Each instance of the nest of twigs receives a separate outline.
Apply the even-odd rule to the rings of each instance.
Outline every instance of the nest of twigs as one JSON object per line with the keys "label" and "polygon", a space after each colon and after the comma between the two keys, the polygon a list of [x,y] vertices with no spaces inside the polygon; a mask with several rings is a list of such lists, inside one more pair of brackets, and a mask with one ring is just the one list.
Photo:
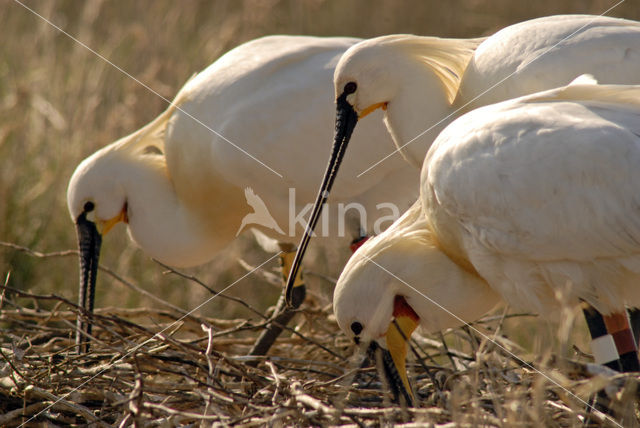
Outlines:
{"label": "nest of twigs", "polygon": [[[331,315],[331,308],[305,303],[291,325],[276,342],[268,357],[246,358],[251,345],[267,323],[264,318],[228,320],[205,318],[172,310],[106,308],[97,310],[92,319],[94,327],[90,353],[78,355],[74,335],[77,306],[61,297],[31,294],[3,287],[0,315],[3,325],[0,347],[0,427],[75,425],[114,426],[196,425],[215,426],[323,426],[328,425],[374,426],[395,424],[409,426],[514,426],[582,426],[586,423],[608,426],[630,425],[637,423],[636,377],[604,371],[589,363],[586,355],[581,362],[552,356],[527,360],[526,353],[497,332],[505,317],[493,317],[475,325],[478,329],[466,327],[446,333],[466,345],[455,350],[442,336],[436,340],[417,336],[412,342],[411,380],[415,388],[417,407],[408,408],[393,403],[375,367],[362,367],[363,355],[340,332]],[[606,387],[599,400],[606,400],[610,414],[588,408],[597,390]],[[477,331],[492,332],[491,341]]]}

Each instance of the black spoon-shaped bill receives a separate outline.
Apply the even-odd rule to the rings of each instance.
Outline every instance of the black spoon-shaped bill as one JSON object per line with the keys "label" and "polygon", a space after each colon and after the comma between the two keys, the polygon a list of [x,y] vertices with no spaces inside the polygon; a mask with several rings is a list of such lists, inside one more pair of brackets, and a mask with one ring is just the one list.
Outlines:
{"label": "black spoon-shaped bill", "polygon": [[313,232],[322,212],[322,209],[327,200],[353,131],[358,121],[358,115],[346,99],[349,94],[353,92],[355,88],[349,92],[346,87],[345,90],[337,99],[336,124],[332,151],[319,191],[303,236],[297,250],[288,278],[285,292],[287,305],[292,306],[292,291],[294,286],[294,282]]}
{"label": "black spoon-shaped bill", "polygon": [[102,238],[96,227],[95,223],[86,218],[88,211],[85,206],[85,211],[81,214],[76,221],[76,226],[80,259],[80,275],[79,296],[78,305],[84,310],[85,314],[79,314],[77,321],[76,344],[79,345],[78,351],[82,353],[89,351],[88,337],[91,333],[91,323],[84,321],[86,314],[92,315],[93,311],[98,265]]}
{"label": "black spoon-shaped bill", "polygon": [[[367,355],[371,361],[375,361],[378,368],[381,364],[387,384],[393,396],[393,401],[399,404],[402,404],[402,399],[408,408],[413,406],[413,395],[405,386],[403,378],[394,361],[390,351],[379,346],[377,342],[372,341],[367,350]],[[379,358],[377,354],[379,351]]]}

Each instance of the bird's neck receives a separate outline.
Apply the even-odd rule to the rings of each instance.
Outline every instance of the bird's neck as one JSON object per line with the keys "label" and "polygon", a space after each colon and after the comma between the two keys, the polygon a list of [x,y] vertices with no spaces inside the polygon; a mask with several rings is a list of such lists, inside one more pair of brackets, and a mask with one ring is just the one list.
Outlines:
{"label": "bird's neck", "polygon": [[419,168],[421,167],[425,156],[433,141],[439,133],[452,119],[449,115],[453,111],[442,82],[438,76],[428,67],[412,59],[407,59],[402,66],[398,66],[395,70],[399,74],[396,78],[403,82],[394,98],[388,102],[385,118],[385,123],[397,147],[408,162]]}
{"label": "bird's neck", "polygon": [[501,300],[485,280],[458,260],[450,257],[440,246],[418,202],[395,224],[396,231],[391,231],[388,235],[396,235],[393,241],[387,240],[391,245],[379,253],[379,264],[386,267],[396,275],[400,283],[398,293],[404,295],[412,308],[419,314],[423,326],[431,332],[459,326],[467,322],[472,322],[478,319],[495,307]]}
{"label": "bird's neck", "polygon": [[457,327],[470,322],[476,321],[496,306],[501,300],[488,283],[476,273],[467,269],[452,259],[433,242],[424,241],[420,245],[405,253],[403,267],[398,270],[397,276],[402,279],[399,293],[405,296],[410,306],[419,314],[422,326],[431,332]]}
{"label": "bird's neck", "polygon": [[130,235],[146,254],[166,264],[179,267],[194,266],[207,262],[227,243],[233,239],[233,232],[221,231],[226,236],[211,236],[215,233],[203,218],[191,209],[178,197],[170,180],[162,156],[157,159],[150,158],[147,162],[136,162],[136,168],[123,168],[120,178],[127,193],[127,202],[129,229]]}

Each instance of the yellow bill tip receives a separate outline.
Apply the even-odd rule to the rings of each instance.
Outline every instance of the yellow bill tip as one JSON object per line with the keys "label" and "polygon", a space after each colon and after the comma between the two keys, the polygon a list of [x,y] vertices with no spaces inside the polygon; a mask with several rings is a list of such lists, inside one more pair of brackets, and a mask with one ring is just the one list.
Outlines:
{"label": "yellow bill tip", "polygon": [[396,296],[394,303],[394,319],[390,325],[386,333],[386,339],[387,347],[390,353],[397,371],[402,381],[404,388],[414,401],[415,401],[407,375],[406,360],[408,345],[408,341],[419,323],[419,318],[417,315],[402,296]]}

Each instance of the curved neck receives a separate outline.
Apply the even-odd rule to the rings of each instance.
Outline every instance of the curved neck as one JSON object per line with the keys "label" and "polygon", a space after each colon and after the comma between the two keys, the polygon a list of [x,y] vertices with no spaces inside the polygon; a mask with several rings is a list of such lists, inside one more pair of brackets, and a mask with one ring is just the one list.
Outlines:
{"label": "curved neck", "polygon": [[371,334],[375,337],[386,330],[392,311],[395,296],[403,296],[409,305],[419,315],[421,327],[429,331],[436,331],[459,326],[477,320],[500,302],[501,298],[478,273],[466,269],[447,256],[438,245],[423,213],[419,200],[386,231],[365,243],[348,262],[337,283],[334,296],[334,309],[338,320],[343,324],[360,319],[367,320]]}
{"label": "curved neck", "polygon": [[432,254],[420,275],[414,275],[411,280],[418,281],[424,281],[425,275],[430,275],[432,287],[427,292],[420,295],[415,295],[407,299],[410,305],[421,312],[421,325],[432,332],[460,326],[464,324],[476,321],[496,306],[501,300],[500,296],[492,289],[486,281],[477,275],[467,270],[447,257],[444,253],[434,248]]}
{"label": "curved neck", "polygon": [[395,78],[403,82],[394,98],[388,102],[385,118],[385,122],[395,144],[407,161],[420,169],[425,156],[434,139],[445,126],[452,121],[453,117],[446,117],[453,111],[442,82],[438,76],[427,66],[412,59],[405,58],[402,65],[394,68],[399,75]]}
{"label": "curved neck", "polygon": [[430,331],[437,331],[475,321],[492,309],[501,299],[485,280],[474,271],[466,268],[449,257],[440,247],[424,215],[421,204],[419,201],[385,233],[394,237],[387,240],[388,247],[381,250],[378,257],[380,265],[395,266],[396,294],[404,295],[409,304],[420,317],[422,326]]}
{"label": "curved neck", "polygon": [[[431,332],[457,327],[467,323],[475,321],[494,308],[502,300],[483,278],[465,269],[456,263],[431,242],[422,241],[419,248],[414,247],[402,254],[403,265],[396,268],[394,275],[398,278],[396,294],[404,296],[408,303],[419,316],[422,327]],[[379,262],[381,266],[385,265],[384,255]]]}
{"label": "curved neck", "polygon": [[208,261],[226,244],[233,239],[233,235],[216,236],[209,224],[186,206],[176,193],[166,171],[166,167],[162,157],[141,155],[141,158],[136,159],[134,167],[123,168],[120,175],[126,194],[129,234],[145,253],[169,265],[183,267],[199,265]]}

